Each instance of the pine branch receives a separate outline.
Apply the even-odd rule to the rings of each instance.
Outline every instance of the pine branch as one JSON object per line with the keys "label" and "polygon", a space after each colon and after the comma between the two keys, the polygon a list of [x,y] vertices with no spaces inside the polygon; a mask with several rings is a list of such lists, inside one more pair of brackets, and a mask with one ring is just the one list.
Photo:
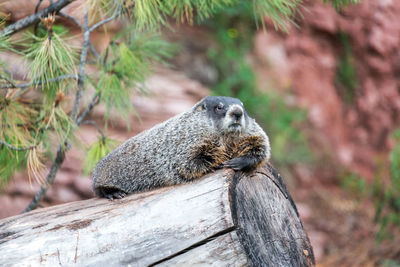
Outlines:
{"label": "pine branch", "polygon": [[[15,84],[13,80],[5,75],[0,74],[0,79],[2,79],[8,82],[10,86],[13,86],[10,88],[15,88],[16,85]],[[1,86],[0,88],[1,90]]]}
{"label": "pine branch", "polygon": [[64,148],[61,144],[58,148],[57,152],[56,157],[46,178],[45,182],[41,187],[39,191],[35,196],[31,202],[26,208],[23,212],[27,212],[37,208],[39,202],[44,196],[51,184],[53,183],[55,176],[61,165],[65,159],[65,154],[66,150],[70,147],[66,146]]}
{"label": "pine branch", "polygon": [[100,99],[100,94],[98,93],[96,93],[93,97],[91,101],[87,107],[78,118],[76,121],[76,123],[78,126],[82,124],[82,122],[88,114],[94,107],[94,106],[98,104]]}
{"label": "pine branch", "polygon": [[[64,13],[60,11],[59,13],[58,11],[58,15],[60,15],[60,16],[70,20],[76,24],[83,32],[84,30],[82,24],[74,17]],[[96,50],[92,42],[89,39],[89,47],[94,56],[98,59],[100,58],[100,55]]]}
{"label": "pine branch", "polygon": [[7,147],[12,150],[17,151],[23,151],[30,150],[38,146],[36,145],[28,147],[17,147],[13,146],[2,140],[0,140],[0,145],[3,145]]}
{"label": "pine branch", "polygon": [[86,124],[93,125],[99,133],[101,135],[102,139],[105,139],[106,138],[103,132],[95,121],[91,120],[85,120],[84,122],[83,120],[81,124]]}
{"label": "pine branch", "polygon": [[0,37],[5,37],[3,36],[11,35],[21,30],[26,28],[35,23],[39,22],[41,18],[45,17],[49,14],[56,13],[63,8],[71,3],[75,1],[76,0],[58,0],[58,1],[52,4],[51,4],[46,8],[36,13],[21,19],[14,23],[8,26],[3,30],[0,33]]}
{"label": "pine branch", "polygon": [[3,76],[0,77],[1,79],[5,79],[6,81],[10,83],[11,84],[0,84],[0,89],[21,89],[30,87],[49,83],[54,82],[59,82],[66,79],[77,79],[77,76],[73,74],[65,74],[67,75],[62,75],[48,80],[46,81],[35,81],[27,83],[17,84],[11,83],[13,82],[9,79],[7,79]]}
{"label": "pine branch", "polygon": [[[35,7],[34,15],[35,13],[36,15],[39,10],[40,5],[41,5],[43,0],[38,0],[38,2],[36,6]],[[34,30],[34,34],[37,35],[37,32],[39,23],[37,23],[39,22],[35,23]]]}
{"label": "pine branch", "polygon": [[42,3],[43,0],[39,0],[36,6],[35,5],[35,9],[34,13],[36,14],[38,12],[39,8]]}
{"label": "pine branch", "polygon": [[[85,74],[84,69],[86,62],[87,58],[87,54],[89,43],[90,33],[88,25],[88,14],[87,9],[85,6],[84,23],[83,27],[84,31],[84,38],[83,42],[82,47],[78,77],[78,89],[76,93],[75,98],[74,105],[70,117],[72,120],[76,122],[78,126],[81,124],[84,118],[90,111],[95,105],[98,101],[98,95],[96,94],[87,108],[84,112],[79,118],[77,117],[84,88],[84,82]],[[54,182],[55,176],[62,164],[65,159],[65,153],[70,147],[66,141],[64,141],[65,146],[59,145],[57,152],[56,158],[53,163],[44,183],[29,205],[27,207],[24,212],[28,212],[38,207],[39,201],[43,198],[51,184]]]}
{"label": "pine branch", "polygon": [[72,16],[62,12],[63,11],[60,11],[56,14],[67,19],[71,20],[75,24],[82,29],[83,29],[83,28],[81,24],[76,18]]}
{"label": "pine branch", "polygon": [[80,66],[78,76],[78,90],[76,94],[74,105],[73,109],[71,113],[71,118],[75,121],[77,121],[77,113],[79,110],[80,103],[84,86],[84,77],[85,79],[84,67],[86,63],[87,57],[87,52],[90,41],[90,33],[99,27],[113,20],[123,13],[123,9],[119,7],[119,10],[112,15],[112,16],[101,21],[89,28],[88,23],[88,16],[87,11],[85,12],[83,29],[84,33],[84,39],[82,47]]}
{"label": "pine branch", "polygon": [[90,33],[91,32],[103,25],[111,21],[119,16],[122,12],[123,11],[119,11],[119,12],[114,13],[112,16],[105,19],[101,21],[100,21],[92,26],[92,27],[89,28]]}
{"label": "pine branch", "polygon": [[124,13],[124,10],[127,10],[134,7],[135,5],[135,1],[132,2],[134,3],[124,9],[119,5],[118,6],[118,11],[116,12],[110,17],[98,22],[99,23],[94,24],[93,26],[89,28],[90,33],[91,32],[95,30],[105,24],[115,19],[119,16]]}
{"label": "pine branch", "polygon": [[87,58],[87,54],[89,43],[90,37],[90,33],[88,23],[88,13],[86,5],[85,7],[84,20],[83,31],[84,29],[82,49],[81,54],[79,70],[78,75],[78,89],[76,93],[75,98],[74,105],[70,116],[73,121],[76,121],[80,106],[80,104],[84,88],[85,71],[85,67]]}
{"label": "pine branch", "polygon": [[[65,154],[69,147],[70,146],[64,146],[64,148],[61,144],[58,148],[56,158],[53,163],[47,176],[45,183],[41,187],[39,191],[31,202],[23,212],[27,212],[37,208],[39,201],[43,198],[51,184],[54,182],[55,176],[62,164],[65,159]],[[93,97],[90,103],[83,113],[77,118],[76,122],[77,126],[80,126],[87,115],[99,102],[100,96],[97,92]]]}

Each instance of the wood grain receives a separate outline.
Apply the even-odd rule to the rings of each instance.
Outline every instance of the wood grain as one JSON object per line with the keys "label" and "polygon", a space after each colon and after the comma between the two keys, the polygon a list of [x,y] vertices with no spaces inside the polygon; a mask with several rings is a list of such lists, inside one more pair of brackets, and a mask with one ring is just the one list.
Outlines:
{"label": "wood grain", "polygon": [[0,266],[160,266],[314,266],[314,259],[312,249],[297,213],[295,206],[281,178],[269,164],[253,173],[235,173],[230,170],[221,170],[188,184],[154,190],[150,192],[132,195],[121,200],[94,199],[45,208],[24,214],[0,220]]}
{"label": "wood grain", "polygon": [[199,180],[195,183],[156,190],[148,193],[133,195],[119,201],[111,201],[104,199],[94,199],[76,202],[35,211],[6,219],[0,221],[0,266],[8,266],[41,265],[46,266],[77,265],[81,266],[106,265],[118,265],[145,266],[151,264],[187,248],[233,226],[233,222],[231,218],[228,197],[228,172],[220,172]]}
{"label": "wood grain", "polygon": [[310,242],[300,220],[296,207],[281,177],[270,164],[259,169],[251,175],[240,173],[234,175],[231,191],[233,216],[240,241],[244,248],[252,266],[313,266],[315,263],[313,252]]}

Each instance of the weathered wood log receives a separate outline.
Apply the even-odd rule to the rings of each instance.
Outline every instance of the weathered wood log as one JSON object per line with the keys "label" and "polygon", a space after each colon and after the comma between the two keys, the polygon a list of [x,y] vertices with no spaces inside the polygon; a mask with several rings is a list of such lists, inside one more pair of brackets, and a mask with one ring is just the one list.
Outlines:
{"label": "weathered wood log", "polygon": [[234,173],[230,170],[221,170],[188,184],[158,189],[150,192],[132,195],[120,200],[95,199],[80,201],[38,210],[24,214],[0,220],[0,266],[68,266],[72,265],[87,266],[114,266],[119,265],[142,266],[180,266],[203,265],[226,266],[314,266],[314,258],[312,248],[300,220],[295,206],[281,178],[271,166],[267,165],[250,174]]}

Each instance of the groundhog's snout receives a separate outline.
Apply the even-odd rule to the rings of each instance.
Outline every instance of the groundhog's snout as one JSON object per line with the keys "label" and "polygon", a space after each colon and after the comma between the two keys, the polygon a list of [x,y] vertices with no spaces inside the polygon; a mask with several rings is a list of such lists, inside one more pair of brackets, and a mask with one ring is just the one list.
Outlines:
{"label": "groundhog's snout", "polygon": [[229,115],[231,117],[236,121],[240,121],[241,117],[242,119],[243,113],[243,109],[241,107],[237,106],[234,107],[230,110]]}
{"label": "groundhog's snout", "polygon": [[235,104],[235,105],[230,106],[227,111],[225,117],[223,121],[223,129],[224,129],[228,132],[241,132],[245,126],[244,111],[244,109],[240,106]]}

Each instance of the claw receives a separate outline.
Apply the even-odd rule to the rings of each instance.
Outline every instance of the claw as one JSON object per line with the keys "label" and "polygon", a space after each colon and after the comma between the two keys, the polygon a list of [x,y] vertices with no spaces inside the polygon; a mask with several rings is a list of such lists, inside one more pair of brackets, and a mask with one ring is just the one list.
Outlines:
{"label": "claw", "polygon": [[109,191],[107,190],[103,190],[103,194],[105,198],[110,199],[108,200],[120,199],[124,198],[127,194],[125,192],[118,190]]}
{"label": "claw", "polygon": [[232,170],[239,171],[245,171],[249,170],[254,166],[255,166],[256,161],[254,158],[247,156],[244,156],[240,157],[231,159],[224,163],[224,167],[234,169]]}
{"label": "claw", "polygon": [[225,162],[223,166],[226,168],[230,168],[236,171],[239,171],[245,167],[244,165],[243,167],[243,162],[242,160],[238,158],[235,158],[230,160],[226,162]]}
{"label": "claw", "polygon": [[118,192],[114,193],[114,198],[121,199],[125,197],[126,195],[127,194],[121,191]]}

